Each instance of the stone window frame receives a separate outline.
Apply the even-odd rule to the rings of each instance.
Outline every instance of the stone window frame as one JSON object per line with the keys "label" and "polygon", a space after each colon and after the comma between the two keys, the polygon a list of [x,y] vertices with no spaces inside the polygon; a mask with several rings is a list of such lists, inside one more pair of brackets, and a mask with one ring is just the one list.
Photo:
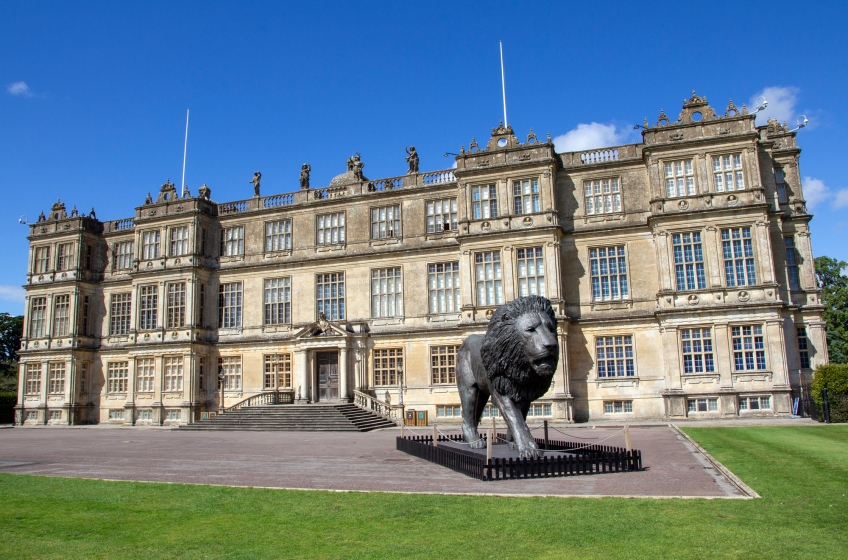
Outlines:
{"label": "stone window frame", "polygon": [[[755,410],[762,410],[773,411],[773,400],[771,395],[739,395],[737,398],[737,410],[741,413],[746,413]],[[757,408],[751,408],[750,406],[753,399],[757,399]],[[763,406],[764,401],[768,406]]]}
{"label": "stone window frame", "polygon": [[64,242],[57,244],[56,257],[56,271],[67,271],[74,268],[75,262],[74,263],[75,255],[75,242]]}
{"label": "stone window frame", "polygon": [[140,393],[151,393],[155,390],[156,368],[156,361],[154,356],[137,356],[135,362],[136,391]]}
{"label": "stone window frame", "polygon": [[223,282],[219,284],[218,329],[226,329],[241,328],[243,324],[244,289],[243,282],[239,280],[234,282]]}
{"label": "stone window frame", "polygon": [[[129,333],[132,328],[132,296],[131,292],[110,293],[109,306],[109,334],[115,336],[125,335]],[[115,313],[116,309],[122,311],[126,313]]]}
{"label": "stone window frame", "polygon": [[[719,399],[716,395],[692,395],[686,397],[687,416],[691,414],[717,414],[721,411]],[[700,408],[703,403],[705,410],[701,410]]]}
{"label": "stone window frame", "polygon": [[230,391],[235,392],[242,392],[243,361],[241,353],[233,355],[226,355],[218,357],[218,363],[219,371],[224,373],[223,386],[224,392]]}
{"label": "stone window frame", "polygon": [[[288,276],[274,278],[263,278],[263,324],[267,326],[274,325],[292,324],[292,278]],[[269,292],[283,293],[283,299],[276,299],[273,301],[269,301]],[[268,285],[276,281],[278,285]],[[275,319],[277,320],[269,320],[269,318]]]}
{"label": "stone window frame", "polygon": [[159,309],[158,284],[147,284],[138,286],[138,329],[141,331],[157,330],[159,323]]}
{"label": "stone window frame", "polygon": [[[707,242],[703,228],[684,229],[669,231],[670,242],[669,247],[670,252],[669,261],[672,268],[672,279],[675,292],[693,292],[707,290],[709,286],[707,280],[708,273]],[[689,278],[686,266],[692,264],[692,271],[695,287],[689,289],[688,282]],[[686,261],[686,246],[692,246],[692,261]],[[678,266],[682,267],[684,287],[680,288]],[[701,261],[695,260],[695,247],[700,244]],[[682,260],[678,263],[676,249],[680,245]],[[689,234],[690,239],[687,243],[682,237]],[[702,274],[698,274],[698,264],[702,265],[701,270]],[[701,238],[698,242],[693,239],[696,234]],[[676,244],[676,237],[680,236],[680,242]],[[700,284],[703,279],[703,286]]]}
{"label": "stone window frame", "polygon": [[113,270],[127,270],[132,269],[134,257],[134,240],[124,240],[122,241],[118,241],[113,244]]}
{"label": "stone window frame", "polygon": [[[635,332],[628,333],[618,332],[620,333],[600,334],[594,335],[592,349],[593,349],[592,356],[595,373],[595,379],[602,380],[638,379],[639,377]],[[607,365],[605,363],[605,375],[600,375],[598,344],[598,339],[605,339],[602,345],[607,355],[606,348],[613,348],[614,356],[611,358],[605,355],[603,362],[615,361],[616,375],[609,375]],[[618,375],[618,361],[623,360],[624,375]],[[632,362],[632,375],[628,375],[628,360]],[[616,351],[621,346],[623,354],[619,357]],[[606,345],[606,339],[613,339],[612,345]],[[627,347],[630,347],[631,355],[627,356]],[[621,343],[618,342],[617,338],[622,338]],[[631,338],[628,344],[626,337]]]}
{"label": "stone window frame", "polygon": [[[603,406],[604,414],[633,414],[633,402],[632,398],[627,400],[603,400]],[[617,410],[617,405],[621,405],[620,408],[622,410]]]}
{"label": "stone window frame", "polygon": [[265,354],[263,357],[264,369],[263,384],[265,390],[272,389],[291,389],[293,382],[293,369],[292,367],[293,361],[291,352],[282,352],[284,353]]}
{"label": "stone window frame", "polygon": [[[594,304],[614,302],[629,302],[633,300],[631,286],[631,282],[629,276],[630,271],[628,242],[616,243],[618,244],[588,246],[587,251],[588,255],[589,287],[590,302]],[[617,280],[618,290],[619,296],[614,298],[612,295],[612,284],[610,281],[610,298],[604,298],[603,293],[603,276],[610,277],[615,276]],[[600,255],[600,249],[608,250],[613,248],[616,249],[616,272],[613,276],[609,271],[609,255],[602,257]],[[607,259],[607,274],[601,274],[601,270],[600,259]],[[593,278],[598,278],[599,299],[595,299]],[[598,260],[598,274],[594,275],[592,269],[592,260]],[[622,275],[627,285],[627,294],[623,295],[621,280]],[[624,258],[624,263],[626,268],[623,275],[620,271],[621,258]],[[619,254],[618,248],[623,248],[624,254]],[[592,251],[598,251],[594,257]]]}
{"label": "stone window frame", "polygon": [[[347,223],[345,211],[340,211],[316,215],[316,246],[340,246],[346,244],[346,227]],[[325,226],[322,222],[329,218],[329,225]],[[336,233],[336,240],[333,240],[333,233],[334,229]],[[333,218],[336,218],[336,222],[333,226]]]}
{"label": "stone window frame", "polygon": [[[698,183],[696,158],[693,154],[687,157],[673,157],[669,159],[662,159],[659,163],[659,169],[662,180],[662,198],[683,198],[691,196],[696,196],[698,192]],[[673,181],[674,194],[670,194],[669,188],[669,181]],[[684,194],[680,194],[680,187],[684,187]],[[678,163],[683,167],[678,173]],[[673,173],[669,174],[669,165]],[[688,162],[689,166],[685,166]]]}
{"label": "stone window frame", "polygon": [[[371,318],[395,318],[404,316],[404,281],[403,266],[397,265],[370,269],[371,313]],[[384,291],[379,285],[384,279],[387,287],[390,283],[396,284],[391,292],[388,288]],[[394,312],[388,312],[390,300]],[[374,276],[386,272],[385,276]],[[382,313],[385,306],[386,312]]]}
{"label": "stone window frame", "polygon": [[129,361],[108,361],[106,369],[106,384],[105,388],[107,394],[122,394],[126,393],[128,388],[129,368]]}
{"label": "stone window frame", "polygon": [[778,204],[787,204],[789,201],[786,180],[786,172],[782,165],[776,165],[773,169],[775,180],[775,185]]}
{"label": "stone window frame", "polygon": [[175,393],[182,393],[185,382],[185,359],[183,355],[171,355],[162,357],[163,371],[162,377],[163,381],[162,392]]}
{"label": "stone window frame", "polygon": [[42,245],[33,247],[33,274],[45,274],[51,271],[51,245]]}
{"label": "stone window frame", "polygon": [[71,294],[65,293],[63,294],[54,294],[53,300],[52,327],[51,335],[54,337],[63,337],[71,335]]}
{"label": "stone window frame", "polygon": [[[370,240],[397,239],[402,238],[402,206],[400,203],[377,206],[373,206],[369,208],[370,225]],[[393,215],[389,219],[389,213]],[[375,212],[377,213],[375,220]],[[389,225],[393,226],[390,229]]]}
{"label": "stone window frame", "polygon": [[798,261],[798,252],[795,242],[794,235],[784,235],[784,246],[786,253],[786,262],[787,285],[790,291],[801,291]]}
{"label": "stone window frame", "polygon": [[[744,288],[758,285],[762,275],[759,269],[758,249],[754,226],[745,224],[729,224],[717,226],[718,248],[721,272],[724,287],[731,288]],[[732,241],[738,238],[733,237],[733,230],[739,230],[740,234],[739,240],[742,253],[741,257],[736,257],[736,248]],[[736,261],[741,261],[743,265],[745,284],[738,284],[738,266]],[[732,286],[729,282],[727,274],[727,263],[732,261],[734,273]],[[751,256],[746,255],[744,240],[750,240]],[[730,241],[731,255],[730,259],[726,257],[725,242]],[[753,281],[750,281],[751,271],[749,265],[753,266]],[[730,232],[728,240],[724,238],[724,231]],[[745,238],[745,230],[748,230],[749,238]]]}
{"label": "stone window frame", "polygon": [[[454,261],[427,262],[428,315],[434,315],[457,314],[461,312],[461,286],[459,260]],[[443,282],[443,287],[439,288],[439,278],[448,279],[449,274],[453,284],[448,289],[447,282]],[[440,310],[439,301],[444,302],[444,308]],[[440,293],[444,296],[440,300],[439,296]],[[440,265],[444,270],[439,270]],[[449,295],[453,299],[448,299]]]}
{"label": "stone window frame", "polygon": [[220,257],[233,257],[245,255],[245,224],[235,224],[221,228],[220,243]]}
{"label": "stone window frame", "polygon": [[[717,332],[713,325],[687,325],[679,328],[678,342],[680,354],[680,371],[682,376],[716,375],[719,371],[717,359],[716,336]],[[686,356],[691,357],[691,371],[686,371]],[[698,365],[697,357],[701,357],[701,371],[697,371]],[[709,330],[709,337],[704,337],[704,330]],[[700,341],[700,349],[696,349],[696,341]],[[685,350],[687,342],[689,342],[689,351]],[[688,338],[684,338],[684,332],[688,332]],[[709,350],[707,346],[705,340],[709,340]],[[693,331],[697,331],[698,336],[696,338]]]}
{"label": "stone window frame", "polygon": [[166,286],[166,328],[171,329],[186,327],[187,309],[187,282],[168,282]]}
{"label": "stone window frame", "polygon": [[[496,181],[492,183],[483,183],[469,186],[470,191],[469,196],[470,203],[469,207],[471,211],[472,220],[486,220],[495,219],[501,216],[498,199],[498,185]],[[486,189],[486,198],[483,198],[481,189]],[[475,193],[479,193],[479,198],[475,200]]]}
{"label": "stone window frame", "polygon": [[796,324],[796,329],[795,329],[797,345],[799,354],[799,364],[801,369],[811,369],[810,354],[810,344],[809,337],[806,330],[806,325],[802,324]]}
{"label": "stone window frame", "polygon": [[153,229],[140,232],[142,244],[141,260],[153,260],[161,257],[161,230],[157,229]]}
{"label": "stone window frame", "polygon": [[398,383],[398,375],[402,380],[404,373],[404,347],[399,347],[374,348],[372,351],[372,378],[374,387],[397,387]]}
{"label": "stone window frame", "polygon": [[[712,192],[724,194],[750,190],[749,182],[746,174],[745,150],[738,151],[724,151],[716,153],[710,153],[706,154],[706,162],[711,181]],[[732,189],[727,188],[726,179],[728,174],[732,174],[734,184]],[[725,158],[730,158],[730,168],[725,168]],[[742,188],[737,187],[741,176]],[[716,161],[720,162],[720,168],[716,169]],[[736,164],[737,157],[739,165],[737,168]],[[721,181],[716,180],[721,175]]]}
{"label": "stone window frame", "polygon": [[[473,252],[473,270],[474,278],[473,283],[474,299],[476,307],[491,307],[503,305],[505,301],[504,284],[502,249],[494,249],[492,250],[478,250]],[[479,270],[482,265],[484,273],[484,277],[481,281],[478,276]],[[492,276],[491,281],[488,277],[488,265],[491,264]],[[482,283],[485,297],[481,299],[480,292],[480,287]],[[485,261],[486,255],[491,255],[492,261]],[[491,283],[492,294],[489,293],[489,284]],[[478,261],[478,258],[483,259]]]}
{"label": "stone window frame", "polygon": [[276,219],[263,222],[264,242],[264,253],[284,253],[292,251],[293,239],[293,220],[287,217]]}
{"label": "stone window frame", "polygon": [[78,362],[79,378],[79,389],[80,393],[86,394],[88,392],[87,389],[88,383],[90,376],[90,368],[91,362],[86,360]]}
{"label": "stone window frame", "polygon": [[173,226],[168,228],[169,242],[169,257],[176,257],[189,255],[191,252],[189,229],[188,225],[180,225],[178,226]]}
{"label": "stone window frame", "polygon": [[[316,317],[323,311],[328,320],[333,321],[341,321],[346,319],[346,274],[344,270],[340,272],[326,272],[315,274],[315,282],[316,290],[315,294],[316,308]],[[324,295],[324,291],[329,288],[331,290],[329,298]],[[335,284],[336,296],[332,296],[332,288]],[[335,309],[336,313],[333,312],[333,302],[337,303]],[[330,313],[327,313],[327,305],[330,304]]]}
{"label": "stone window frame", "polygon": [[[439,234],[448,231],[458,231],[458,197],[447,197],[445,198],[436,198],[425,201],[425,214],[427,221],[427,234]],[[444,229],[444,223],[450,223],[450,229]],[[448,213],[444,212],[444,206],[446,202],[448,205]],[[437,213],[436,208],[436,203],[439,203],[441,210]],[[441,217],[442,222],[436,222],[436,217]],[[449,218],[449,222],[444,221],[445,216]],[[440,228],[435,227],[437,224],[441,224]],[[431,218],[433,223],[431,224]]]}
{"label": "stone window frame", "polygon": [[165,409],[164,421],[169,422],[182,422],[181,413],[181,409],[174,408],[172,409]]}
{"label": "stone window frame", "polygon": [[[525,295],[539,295],[543,297],[547,297],[547,275],[546,271],[547,261],[545,257],[545,249],[544,245],[531,245],[527,246],[519,246],[515,247],[515,251],[516,297],[522,297]],[[521,270],[521,262],[525,260],[525,266],[527,261],[532,259],[536,264],[536,272],[538,272],[538,261],[541,260],[542,270],[541,275],[537,274],[531,275],[526,274],[522,277]],[[533,279],[536,287],[535,292],[528,290],[526,294],[522,294],[522,289],[521,285],[522,279],[528,280]],[[528,258],[526,251],[534,250],[534,255]],[[520,257],[522,250],[524,253],[524,258]],[[540,278],[542,287],[543,288],[539,288]],[[528,281],[528,286],[532,284]]]}
{"label": "stone window frame", "polygon": [[40,395],[41,391],[43,372],[43,366],[41,362],[28,362],[24,364],[24,395]]}
{"label": "stone window frame", "polygon": [[[436,406],[436,418],[461,418],[461,404],[455,404],[453,405],[449,404],[441,404]],[[446,413],[450,410],[450,414]]]}
{"label": "stone window frame", "polygon": [[91,304],[92,296],[84,292],[80,292],[78,299],[79,315],[79,335],[84,336],[90,336],[90,332],[92,323],[91,318]]}
{"label": "stone window frame", "polygon": [[[622,179],[620,175],[606,176],[587,178],[583,179],[582,184],[584,211],[584,216],[589,217],[620,215],[624,214],[625,210]],[[602,211],[597,211],[597,205],[600,200],[602,207]],[[587,191],[587,187],[592,189],[591,195]],[[609,202],[610,211],[607,211],[607,202]],[[608,182],[609,191],[605,190]],[[618,209],[615,208],[617,203]]]}
{"label": "stone window frame", "polygon": [[45,295],[38,297],[31,297],[29,305],[29,311],[28,328],[29,338],[43,338],[48,336],[48,299]]}
{"label": "stone window frame", "polygon": [[[730,337],[730,364],[733,373],[762,372],[769,371],[768,341],[765,328],[763,323],[753,322],[728,324],[728,333]],[[754,363],[754,368],[748,368],[748,354],[749,352]],[[737,368],[737,358],[743,359],[743,368]],[[746,338],[751,338],[751,348],[746,348]],[[737,350],[735,339],[740,339],[740,346]],[[761,347],[757,346],[757,338],[760,338]],[[750,328],[750,334],[746,334],[745,328]],[[738,335],[736,329],[739,329]]]}
{"label": "stone window frame", "polygon": [[[456,364],[457,355],[460,345],[458,344],[430,344],[428,347],[430,385],[435,386],[456,385]],[[436,363],[434,359],[440,356],[445,356],[446,363]],[[445,353],[440,350],[445,348]],[[452,357],[453,364],[450,363]],[[442,362],[441,358],[437,361]],[[454,368],[451,374],[451,368]],[[438,349],[436,353],[433,352]]]}
{"label": "stone window frame", "polygon": [[[530,177],[522,177],[510,179],[510,190],[511,210],[514,215],[527,215],[541,213],[541,182],[540,177],[536,176]],[[530,192],[524,192],[525,182],[530,188]],[[530,205],[529,212],[526,207],[526,203],[529,199]],[[518,186],[519,192],[515,191]]]}

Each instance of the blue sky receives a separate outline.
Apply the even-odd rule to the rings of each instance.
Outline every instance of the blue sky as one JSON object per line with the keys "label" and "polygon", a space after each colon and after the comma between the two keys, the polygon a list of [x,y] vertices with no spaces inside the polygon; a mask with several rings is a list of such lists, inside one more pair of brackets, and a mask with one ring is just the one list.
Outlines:
{"label": "blue sky", "polygon": [[815,217],[812,224],[814,253],[847,260],[848,186],[841,164],[846,148],[845,99],[848,7],[841,2],[696,3],[479,3],[367,3],[341,6],[319,2],[46,2],[4,0],[0,9],[0,183],[4,196],[0,211],[0,311],[22,313],[28,229],[17,221],[22,214],[32,221],[58,198],[87,212],[93,205],[101,219],[126,217],[167,179],[180,183],[185,110],[191,108],[186,180],[193,194],[205,182],[218,202],[250,198],[252,172],[261,170],[263,195],[297,190],[300,165],[311,163],[313,187],[344,171],[347,157],[360,151],[368,177],[386,177],[405,173],[404,146],[416,145],[423,170],[444,169],[453,162],[442,154],[486,137],[502,116],[498,40],[504,41],[509,120],[521,138],[531,126],[540,138],[550,131],[560,149],[580,149],[640,140],[631,127],[646,117],[653,124],[661,108],[674,117],[694,88],[722,113],[730,97],[740,106],[766,91],[770,113],[791,123],[804,113],[812,124],[798,134],[806,194]]}

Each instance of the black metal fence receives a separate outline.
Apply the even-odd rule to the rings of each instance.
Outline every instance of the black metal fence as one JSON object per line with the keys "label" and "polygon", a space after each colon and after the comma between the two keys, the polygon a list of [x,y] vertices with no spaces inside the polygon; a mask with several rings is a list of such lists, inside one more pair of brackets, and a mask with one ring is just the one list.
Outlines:
{"label": "black metal fence", "polygon": [[[482,453],[441,445],[433,446],[433,436],[397,437],[396,449],[474,478],[485,481],[511,479],[538,478],[635,471],[642,470],[642,457],[640,451],[614,447],[559,441],[536,439],[540,449],[566,452],[566,455],[546,455],[541,458],[493,458],[488,461]],[[462,441],[462,435],[441,435],[437,438],[439,442]],[[497,434],[498,439],[506,438],[503,434]]]}

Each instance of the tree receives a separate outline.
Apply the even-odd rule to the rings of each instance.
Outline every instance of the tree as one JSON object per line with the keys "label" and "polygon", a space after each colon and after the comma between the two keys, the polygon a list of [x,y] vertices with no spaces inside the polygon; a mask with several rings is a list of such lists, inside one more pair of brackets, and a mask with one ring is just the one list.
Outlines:
{"label": "tree", "polygon": [[821,297],[825,310],[823,314],[826,324],[827,338],[830,363],[848,363],[848,277],[842,273],[848,267],[848,263],[824,256],[815,258],[815,269],[822,292]]}
{"label": "tree", "polygon": [[21,342],[23,325],[23,316],[12,316],[8,313],[0,313],[0,391],[17,391],[17,373],[18,351]]}

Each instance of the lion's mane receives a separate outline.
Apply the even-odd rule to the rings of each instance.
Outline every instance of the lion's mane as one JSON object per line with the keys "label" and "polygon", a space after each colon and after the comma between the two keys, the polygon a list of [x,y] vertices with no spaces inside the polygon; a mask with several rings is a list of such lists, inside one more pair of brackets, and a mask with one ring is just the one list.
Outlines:
{"label": "lion's mane", "polygon": [[481,348],[481,357],[486,373],[494,388],[500,394],[514,401],[532,402],[546,393],[549,388],[554,374],[553,370],[549,375],[540,375],[536,373],[526,359],[522,342],[515,329],[515,323],[518,318],[527,313],[540,313],[549,317],[556,329],[556,316],[548,299],[538,296],[528,296],[516,299],[500,307],[492,316]]}

